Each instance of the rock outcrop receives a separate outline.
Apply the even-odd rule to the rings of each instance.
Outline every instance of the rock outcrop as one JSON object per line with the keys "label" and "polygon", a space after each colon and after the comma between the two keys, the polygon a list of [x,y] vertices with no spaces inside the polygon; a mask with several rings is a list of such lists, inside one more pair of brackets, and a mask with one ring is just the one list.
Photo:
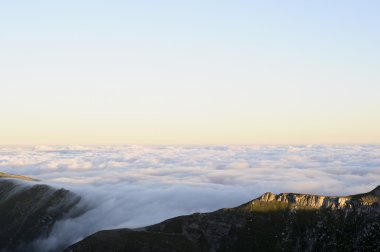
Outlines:
{"label": "rock outcrop", "polygon": [[[315,195],[300,194],[288,193],[274,194],[269,192],[262,195],[258,200],[268,202],[272,201],[276,201],[284,203],[291,204],[294,206],[315,208],[319,209],[320,208],[339,209],[352,207],[352,202],[350,197],[335,197]],[[252,204],[256,203],[252,200]]]}

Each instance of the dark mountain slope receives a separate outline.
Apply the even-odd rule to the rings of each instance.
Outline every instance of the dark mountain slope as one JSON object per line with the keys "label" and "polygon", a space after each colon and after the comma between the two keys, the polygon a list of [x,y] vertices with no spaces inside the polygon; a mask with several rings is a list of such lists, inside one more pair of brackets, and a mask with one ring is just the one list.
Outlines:
{"label": "dark mountain slope", "polygon": [[[31,183],[18,180],[18,179],[27,180],[33,180],[21,176],[13,175],[11,176],[3,176],[0,179],[0,251],[33,251],[33,248],[27,245],[38,237],[47,237],[55,222],[61,219],[68,217],[68,213],[73,214],[80,214],[70,211],[80,202],[80,197],[64,189],[55,189],[46,185]],[[17,180],[13,179],[16,176]]]}
{"label": "dark mountain slope", "polygon": [[162,251],[257,251],[380,251],[380,186],[370,192],[362,194],[343,197],[335,197],[289,193],[281,194],[266,193],[254,200],[235,208],[229,209],[223,209],[210,213],[177,217],[136,231],[126,229],[102,231],[88,237],[82,241],[67,248],[64,252],[109,251],[133,251],[137,252]]}
{"label": "dark mountain slope", "polygon": [[[173,251],[189,252],[200,251],[194,243],[190,241],[184,236],[182,234],[153,232],[131,230],[129,229],[121,229],[117,230],[113,230],[101,231],[84,239],[82,242],[86,244],[85,247],[80,247],[86,251],[95,251],[93,252],[102,251],[133,251],[137,252],[142,251],[168,252]],[[64,251],[72,251],[70,248]],[[78,251],[75,248],[74,251]]]}

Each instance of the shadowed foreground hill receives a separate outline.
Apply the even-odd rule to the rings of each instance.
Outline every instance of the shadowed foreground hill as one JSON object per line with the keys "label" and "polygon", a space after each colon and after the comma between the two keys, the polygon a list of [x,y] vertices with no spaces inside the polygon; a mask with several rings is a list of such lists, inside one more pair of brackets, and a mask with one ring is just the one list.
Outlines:
{"label": "shadowed foreground hill", "polygon": [[69,212],[80,201],[80,197],[64,189],[55,189],[46,185],[32,183],[24,181],[35,181],[34,179],[22,176],[0,173],[0,251],[4,252],[23,251],[42,251],[36,248],[31,244],[35,239],[40,238],[47,237],[55,222],[66,217]]}
{"label": "shadowed foreground hill", "polygon": [[281,194],[266,193],[254,200],[235,208],[229,209],[223,209],[210,213],[182,216],[167,220],[161,223],[136,230],[125,229],[101,231],[90,236],[66,249],[65,252],[128,251],[134,252],[215,251],[347,251],[380,251],[380,186],[370,192],[351,196],[338,197],[298,194],[289,193]]}

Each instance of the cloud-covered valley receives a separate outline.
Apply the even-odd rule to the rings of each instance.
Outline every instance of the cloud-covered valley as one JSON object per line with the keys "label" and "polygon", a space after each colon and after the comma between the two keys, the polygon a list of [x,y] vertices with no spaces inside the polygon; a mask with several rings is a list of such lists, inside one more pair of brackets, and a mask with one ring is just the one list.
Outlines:
{"label": "cloud-covered valley", "polygon": [[267,191],[278,192],[296,192],[340,195],[358,193],[368,191],[380,184],[380,146],[371,145],[353,146],[312,145],[311,146],[154,146],[60,146],[0,147],[0,171],[25,175],[40,179],[44,183],[57,187],[64,187],[82,196],[82,204],[91,210],[78,218],[59,222],[55,225],[49,238],[40,240],[35,244],[44,250],[64,246],[99,230],[124,227],[134,228],[155,223],[174,216],[214,210],[219,208],[236,206],[254,198]]}

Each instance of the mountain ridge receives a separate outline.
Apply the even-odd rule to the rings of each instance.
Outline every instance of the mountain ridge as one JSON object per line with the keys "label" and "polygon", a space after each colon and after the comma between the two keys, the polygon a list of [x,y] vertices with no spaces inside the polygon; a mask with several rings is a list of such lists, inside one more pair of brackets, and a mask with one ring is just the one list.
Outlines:
{"label": "mountain ridge", "polygon": [[[190,246],[180,247],[184,244],[174,243],[177,238],[186,239],[190,244],[193,252],[256,251],[375,251],[380,247],[380,204],[379,186],[368,193],[346,196],[327,196],[291,193],[265,193],[259,197],[235,208],[225,208],[209,213],[200,213],[172,218],[157,224],[134,230],[126,229],[100,231],[67,248],[64,252],[72,252],[103,251],[107,248],[113,251],[123,251],[146,252],[161,251],[170,252],[189,251]],[[176,234],[176,237],[168,236],[157,238],[162,234]],[[165,246],[155,246],[158,240],[165,243]],[[114,237],[118,238],[116,243]],[[149,241],[146,236],[150,237]]]}
{"label": "mountain ridge", "polygon": [[0,172],[0,178],[18,179],[20,180],[29,181],[40,181],[37,179],[25,176],[15,174],[11,174],[2,172]]}

